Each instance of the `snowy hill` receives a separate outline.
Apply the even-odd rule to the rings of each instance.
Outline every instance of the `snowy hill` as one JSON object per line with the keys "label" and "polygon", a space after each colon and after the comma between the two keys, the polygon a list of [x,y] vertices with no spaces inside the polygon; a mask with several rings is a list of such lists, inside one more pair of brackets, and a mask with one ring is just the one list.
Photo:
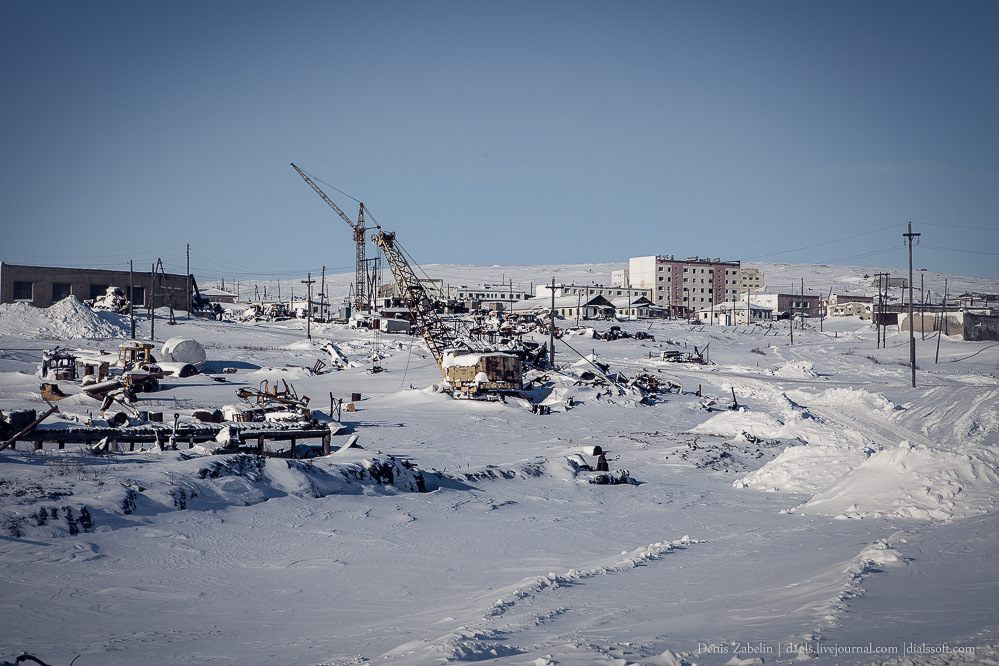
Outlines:
{"label": "snowy hill", "polygon": [[[41,427],[52,437],[39,452],[23,442],[0,453],[0,596],[5,614],[0,663],[27,652],[53,665],[161,663],[418,664],[471,661],[505,664],[781,664],[812,657],[820,664],[998,664],[999,616],[995,603],[999,421],[999,345],[943,336],[917,339],[917,387],[910,387],[907,336],[890,329],[886,346],[878,346],[873,327],[854,318],[826,318],[822,330],[775,327],[692,326],[680,321],[619,321],[624,331],[651,333],[654,340],[567,337],[556,345],[558,372],[546,372],[530,395],[551,410],[542,415],[519,397],[500,402],[454,400],[438,391],[440,371],[420,339],[314,323],[307,341],[305,321],[241,323],[180,319],[174,327],[157,321],[157,339],[192,337],[207,349],[206,374],[164,378],[160,392],[139,394],[136,411],[178,418],[180,433],[207,426],[195,415],[238,402],[235,391],[288,382],[325,424],[334,398],[353,404],[324,457],[316,440],[298,442],[299,459],[210,452],[210,444],[142,445],[98,457],[77,444],[57,445],[60,433],[100,419],[100,404],[73,382],[59,382],[67,397]],[[0,411],[48,409],[39,394],[38,349],[60,346],[113,350],[127,332],[127,318],[58,305],[46,311],[0,305]],[[427,273],[453,284],[562,281],[605,283],[623,263],[579,266],[426,266]],[[772,284],[805,280],[805,289],[858,288],[872,268],[756,263]],[[351,362],[345,371],[310,371],[332,341]],[[646,400],[626,384],[643,372],[674,389]],[[581,355],[608,365],[621,387],[584,380],[589,364]],[[661,351],[709,350],[709,366],[669,362]],[[999,292],[996,281],[949,276],[949,289]],[[605,452],[609,474],[594,473],[596,446]],[[942,292],[944,276],[925,274],[927,287]],[[138,337],[148,339],[149,323],[140,319]],[[353,275],[338,275],[329,283],[348,285]],[[374,355],[385,372],[368,373]],[[600,332],[612,322],[590,322]]]}

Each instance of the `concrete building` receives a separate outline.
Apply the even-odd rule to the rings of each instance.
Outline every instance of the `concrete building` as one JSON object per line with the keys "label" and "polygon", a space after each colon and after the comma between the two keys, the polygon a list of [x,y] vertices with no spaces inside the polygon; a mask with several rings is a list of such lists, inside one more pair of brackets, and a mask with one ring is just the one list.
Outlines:
{"label": "concrete building", "polygon": [[614,270],[611,274],[611,287],[626,287],[630,286],[630,273],[629,269],[623,269],[621,270]]}
{"label": "concrete building", "polygon": [[634,287],[652,289],[651,301],[654,305],[665,309],[674,316],[687,316],[703,308],[729,301],[738,301],[741,283],[741,265],[739,261],[723,262],[719,259],[692,257],[677,261],[671,254],[658,256],[634,257],[629,260],[630,284]]}
{"label": "concrete building", "polygon": [[[128,293],[130,282],[130,271],[26,266],[0,262],[0,303],[26,302],[38,307],[47,307],[71,295],[82,301],[93,299],[105,294],[109,286],[121,287]],[[149,271],[141,272],[132,273],[133,292],[130,299],[135,307],[159,307],[170,306],[182,310],[187,308],[188,276],[175,274],[155,274],[155,280]]]}
{"label": "concrete building", "polygon": [[769,308],[774,311],[774,316],[778,318],[786,318],[792,316],[818,317],[821,313],[820,307],[822,299],[817,295],[809,295],[774,293],[750,293],[745,296],[751,304]]}
{"label": "concrete building", "polygon": [[[594,284],[588,285],[562,284],[555,284],[555,298],[566,297],[575,297],[584,301],[595,296],[602,296],[609,300],[617,298],[630,298],[636,300],[644,297],[651,303],[653,290],[646,288],[631,287],[622,285],[618,286],[609,286]],[[542,299],[551,299],[552,284],[538,284],[536,288],[536,297]]]}
{"label": "concrete building", "polygon": [[758,269],[748,268],[740,268],[740,293],[743,293],[762,290],[765,286],[764,273]]}
{"label": "concrete building", "polygon": [[744,302],[726,302],[715,306],[700,310],[697,314],[699,319],[713,325],[722,325],[729,326],[768,322],[773,319],[773,309]]}
{"label": "concrete building", "polygon": [[477,310],[504,311],[511,309],[511,304],[531,298],[530,294],[518,289],[514,289],[512,284],[502,284],[496,285],[484,284],[480,286],[470,287],[466,285],[451,288],[455,300],[462,302],[469,311]]}
{"label": "concrete building", "polygon": [[834,316],[857,316],[864,320],[869,320],[873,318],[874,298],[870,296],[843,294],[833,294],[825,304],[825,313]]}

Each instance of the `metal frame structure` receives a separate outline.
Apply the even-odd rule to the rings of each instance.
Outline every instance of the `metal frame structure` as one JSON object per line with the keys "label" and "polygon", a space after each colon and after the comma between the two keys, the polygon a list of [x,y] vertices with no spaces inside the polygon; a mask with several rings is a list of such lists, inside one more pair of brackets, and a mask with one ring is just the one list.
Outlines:
{"label": "metal frame structure", "polygon": [[292,162],[291,165],[307,184],[353,229],[356,248],[355,289],[355,310],[360,311],[365,310],[372,302],[375,294],[368,292],[366,274],[366,229],[364,217],[364,203],[359,201],[359,210],[357,222],[352,221],[346,213],[332,201],[314,181]]}
{"label": "metal frame structure", "polygon": [[417,329],[424,339],[444,375],[443,361],[444,351],[461,345],[454,333],[438,315],[427,292],[400,248],[395,241],[395,232],[381,232],[371,237],[372,242],[381,249],[401,293],[402,299],[413,315]]}

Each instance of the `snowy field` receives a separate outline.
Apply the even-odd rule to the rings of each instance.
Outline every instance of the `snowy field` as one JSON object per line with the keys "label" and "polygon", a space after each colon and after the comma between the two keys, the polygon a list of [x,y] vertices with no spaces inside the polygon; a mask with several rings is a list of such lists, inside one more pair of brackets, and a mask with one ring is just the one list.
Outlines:
{"label": "snowy field", "polygon": [[[140,394],[137,408],[194,423],[192,412],[238,402],[234,390],[284,379],[327,415],[331,399],[361,394],[332,448],[356,434],[358,447],[302,460],[234,454],[210,455],[196,447],[94,456],[75,444],[33,452],[27,444],[0,452],[0,664],[26,652],[54,665],[175,664],[424,664],[466,660],[502,664],[877,664],[999,664],[999,525],[996,512],[999,414],[999,344],[943,336],[936,363],[937,338],[917,334],[917,388],[910,388],[907,333],[890,330],[886,347],[877,349],[874,327],[855,318],[832,318],[789,336],[786,321],[773,331],[658,321],[619,322],[624,330],[651,332],[656,341],[602,341],[575,334],[556,344],[558,366],[541,392],[552,413],[539,416],[521,399],[494,402],[454,400],[434,390],[441,373],[420,340],[315,323],[308,342],[303,321],[245,324],[181,319],[173,327],[158,319],[156,337],[190,336],[208,349],[206,374],[165,380],[159,392]],[[47,409],[39,394],[38,350],[55,346],[113,351],[128,335],[128,318],[86,311],[65,302],[46,310],[0,305],[0,410]],[[610,264],[593,267],[427,267],[452,284],[482,282],[609,281]],[[629,377],[645,371],[682,388],[644,406],[635,394],[577,385],[578,373],[590,367],[582,353]],[[768,264],[764,269],[815,289],[862,289],[861,269]],[[99,403],[63,381],[67,394],[47,428],[98,418]],[[311,375],[324,341],[335,342],[357,367]],[[660,351],[708,347],[712,365],[673,364],[656,359]],[[605,450],[612,476],[633,481],[616,485],[591,484],[594,446]],[[995,281],[954,277],[959,290],[999,291]],[[927,274],[927,287],[942,294],[943,277]],[[375,351],[385,372],[366,372]],[[148,339],[149,323],[141,319],[138,338]]]}

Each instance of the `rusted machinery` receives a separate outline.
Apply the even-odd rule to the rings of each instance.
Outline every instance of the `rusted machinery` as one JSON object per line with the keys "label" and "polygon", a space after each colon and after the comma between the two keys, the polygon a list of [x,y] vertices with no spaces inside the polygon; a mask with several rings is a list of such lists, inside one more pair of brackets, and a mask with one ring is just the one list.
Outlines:
{"label": "rusted machinery", "polygon": [[512,354],[485,350],[474,350],[467,340],[461,339],[439,316],[432,301],[397,242],[395,232],[380,232],[371,239],[380,248],[400,290],[404,304],[411,311],[416,327],[442,371],[443,382],[465,396],[480,396],[491,392],[518,391],[523,388],[523,370],[521,358]]}
{"label": "rusted machinery", "polygon": [[365,250],[366,244],[366,230],[364,215],[364,204],[360,201],[357,222],[352,221],[348,215],[332,201],[314,181],[292,162],[291,165],[307,184],[353,229],[356,248],[355,291],[355,308],[358,312],[367,309],[370,303],[374,300],[374,296],[367,287]]}

